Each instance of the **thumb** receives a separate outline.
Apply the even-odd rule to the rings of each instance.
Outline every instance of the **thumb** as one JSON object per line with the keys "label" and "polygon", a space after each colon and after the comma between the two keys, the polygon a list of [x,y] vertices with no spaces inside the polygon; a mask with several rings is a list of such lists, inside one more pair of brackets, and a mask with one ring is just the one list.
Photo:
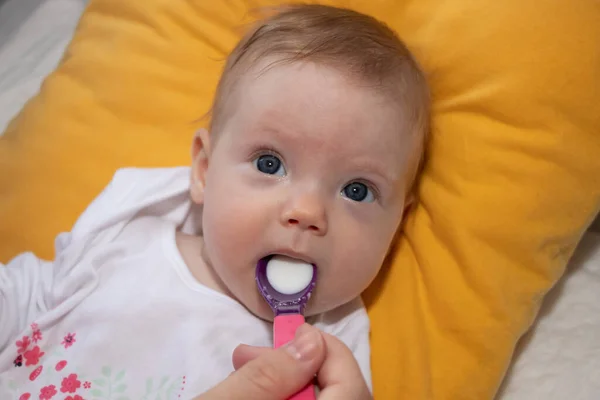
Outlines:
{"label": "thumb", "polygon": [[312,380],[325,358],[325,346],[323,338],[318,330],[307,324],[303,324],[297,331],[293,341],[277,349],[261,353],[258,357],[248,362],[222,382],[195,400],[237,399],[258,400],[280,400],[289,398]]}
{"label": "thumb", "polygon": [[268,352],[275,351],[270,347],[262,347],[252,346],[241,344],[234,351],[232,356],[232,360],[233,366],[236,371],[243,367],[247,363],[252,360]]}

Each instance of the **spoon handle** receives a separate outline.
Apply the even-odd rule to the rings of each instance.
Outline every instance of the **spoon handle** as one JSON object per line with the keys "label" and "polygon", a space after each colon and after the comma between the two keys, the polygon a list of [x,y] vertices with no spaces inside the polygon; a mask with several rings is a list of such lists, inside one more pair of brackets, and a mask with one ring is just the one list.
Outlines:
{"label": "spoon handle", "polygon": [[[305,321],[304,316],[300,314],[285,314],[274,317],[274,347],[277,348],[287,343],[293,339],[296,331]],[[316,400],[314,385],[310,381],[303,389],[288,399],[289,400]]]}

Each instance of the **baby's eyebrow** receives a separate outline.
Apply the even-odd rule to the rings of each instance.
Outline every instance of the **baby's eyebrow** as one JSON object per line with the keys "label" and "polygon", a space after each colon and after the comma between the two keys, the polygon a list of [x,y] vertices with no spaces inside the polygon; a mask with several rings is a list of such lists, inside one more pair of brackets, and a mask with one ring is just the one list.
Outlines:
{"label": "baby's eyebrow", "polygon": [[259,123],[257,127],[260,131],[267,132],[274,134],[277,138],[293,138],[296,136],[293,131],[288,125],[281,121],[286,117],[283,115],[279,115],[279,113],[268,113],[260,123]]}
{"label": "baby's eyebrow", "polygon": [[392,186],[399,179],[397,173],[392,173],[389,168],[385,168],[384,164],[379,162],[375,162],[372,160],[362,160],[355,163],[354,167],[362,171],[365,171],[370,174],[376,175],[388,185]]}
{"label": "baby's eyebrow", "polygon": [[267,133],[273,136],[278,139],[288,139],[292,136],[286,127],[276,121],[275,122],[271,116],[267,121],[261,121],[255,124],[250,124],[252,125],[251,130],[253,133],[261,135]]}

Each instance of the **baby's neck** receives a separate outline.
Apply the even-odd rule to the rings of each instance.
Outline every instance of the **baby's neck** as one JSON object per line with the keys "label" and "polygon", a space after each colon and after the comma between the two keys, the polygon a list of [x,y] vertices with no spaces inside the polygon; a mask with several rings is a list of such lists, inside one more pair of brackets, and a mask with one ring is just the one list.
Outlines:
{"label": "baby's neck", "polygon": [[176,231],[176,244],[179,251],[191,274],[198,282],[207,287],[225,295],[232,297],[229,291],[218,276],[208,261],[204,253],[205,249],[204,241],[202,236],[191,235]]}

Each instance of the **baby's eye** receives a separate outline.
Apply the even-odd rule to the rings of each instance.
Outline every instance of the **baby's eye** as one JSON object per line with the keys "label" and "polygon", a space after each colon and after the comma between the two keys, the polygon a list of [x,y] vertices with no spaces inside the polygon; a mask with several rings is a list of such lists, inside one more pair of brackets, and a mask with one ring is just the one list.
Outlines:
{"label": "baby's eye", "polygon": [[281,161],[277,156],[269,154],[265,154],[260,156],[254,160],[254,165],[260,172],[271,175],[285,176],[286,172]]}
{"label": "baby's eye", "polygon": [[359,182],[352,182],[345,186],[342,191],[342,195],[346,197],[351,200],[358,202],[372,202],[376,199],[372,191],[366,184]]}

